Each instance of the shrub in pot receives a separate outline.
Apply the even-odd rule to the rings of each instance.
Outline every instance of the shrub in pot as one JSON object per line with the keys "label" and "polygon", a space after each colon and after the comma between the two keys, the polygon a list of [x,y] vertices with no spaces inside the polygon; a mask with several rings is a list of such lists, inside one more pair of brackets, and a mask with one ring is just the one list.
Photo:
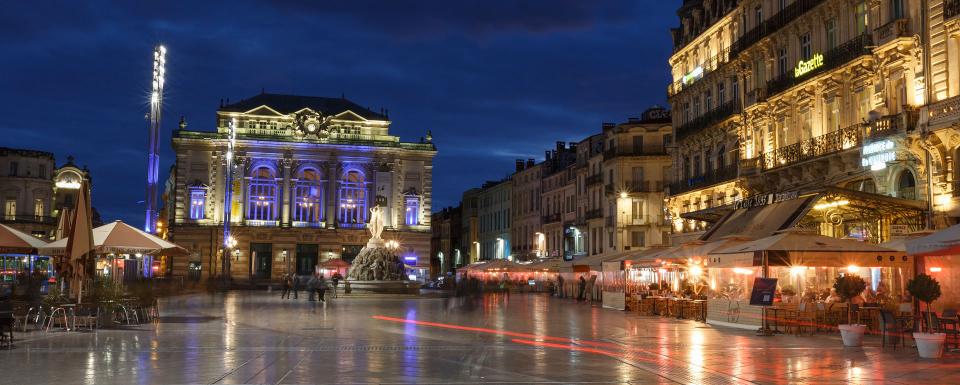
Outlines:
{"label": "shrub in pot", "polygon": [[915,298],[923,303],[926,303],[927,311],[926,315],[928,318],[925,323],[927,329],[917,333],[913,333],[920,357],[925,358],[939,358],[942,354],[945,337],[945,333],[937,333],[933,330],[929,330],[932,322],[929,318],[935,316],[932,311],[930,304],[941,296],[941,288],[938,281],[932,277],[926,274],[921,274],[908,282],[907,287],[908,292]]}
{"label": "shrub in pot", "polygon": [[787,303],[791,303],[793,299],[797,294],[795,288],[791,285],[787,285],[782,287],[780,291],[782,300],[782,302]]}
{"label": "shrub in pot", "polygon": [[860,295],[866,288],[866,283],[860,276],[853,274],[846,274],[836,278],[833,287],[839,298],[848,304],[847,319],[847,324],[843,324],[839,325],[842,339],[845,346],[861,346],[866,325],[852,323],[852,313],[850,304],[850,300],[855,297]]}

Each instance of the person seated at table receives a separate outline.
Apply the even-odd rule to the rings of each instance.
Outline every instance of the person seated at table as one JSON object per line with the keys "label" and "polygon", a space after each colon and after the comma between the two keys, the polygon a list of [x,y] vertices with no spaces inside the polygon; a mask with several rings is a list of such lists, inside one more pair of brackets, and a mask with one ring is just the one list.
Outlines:
{"label": "person seated at table", "polygon": [[829,303],[837,303],[842,302],[842,301],[839,295],[837,294],[835,289],[831,288],[829,294],[824,302]]}
{"label": "person seated at table", "polygon": [[878,301],[876,292],[872,289],[868,287],[864,292],[863,295],[863,299],[865,303],[877,303]]}

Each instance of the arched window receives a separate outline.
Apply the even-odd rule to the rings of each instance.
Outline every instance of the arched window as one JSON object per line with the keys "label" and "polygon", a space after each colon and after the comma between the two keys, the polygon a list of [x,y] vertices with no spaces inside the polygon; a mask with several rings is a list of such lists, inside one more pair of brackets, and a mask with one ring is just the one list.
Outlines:
{"label": "arched window", "polygon": [[300,172],[294,188],[293,221],[297,222],[312,223],[318,223],[324,220],[324,198],[323,181],[320,174],[317,170],[308,168]]}
{"label": "arched window", "polygon": [[420,197],[415,195],[409,195],[405,197],[405,225],[420,225]]}
{"label": "arched window", "polygon": [[362,227],[366,221],[367,213],[367,200],[366,183],[364,175],[358,171],[348,171],[343,177],[340,182],[339,195],[339,212],[338,218],[341,226],[350,227]]}
{"label": "arched window", "polygon": [[269,221],[275,221],[277,218],[277,186],[275,172],[268,167],[262,166],[255,169],[251,175],[248,185],[247,204],[247,213],[246,218],[250,220]]}
{"label": "arched window", "polygon": [[916,200],[916,182],[912,172],[908,170],[903,170],[900,174],[898,178],[897,191],[897,197],[906,199]]}

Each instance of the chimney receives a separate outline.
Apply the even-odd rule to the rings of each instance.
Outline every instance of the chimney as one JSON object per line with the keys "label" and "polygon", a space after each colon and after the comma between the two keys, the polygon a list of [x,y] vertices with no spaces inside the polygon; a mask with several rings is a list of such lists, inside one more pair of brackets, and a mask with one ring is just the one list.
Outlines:
{"label": "chimney", "polygon": [[515,162],[515,171],[518,172],[523,170],[524,168],[524,163],[523,159],[516,159]]}
{"label": "chimney", "polygon": [[535,160],[532,158],[528,158],[526,164],[526,168],[531,168],[535,166]]}
{"label": "chimney", "polygon": [[551,152],[550,150],[546,150],[545,153],[545,160],[548,161],[551,159]]}
{"label": "chimney", "polygon": [[556,150],[558,153],[562,152],[563,149],[565,149],[565,142],[561,141],[557,141],[556,144]]}

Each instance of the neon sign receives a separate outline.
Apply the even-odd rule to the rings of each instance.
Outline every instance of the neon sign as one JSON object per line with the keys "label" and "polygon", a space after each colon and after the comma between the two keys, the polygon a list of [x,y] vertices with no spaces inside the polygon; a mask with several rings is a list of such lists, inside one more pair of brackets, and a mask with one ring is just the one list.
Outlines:
{"label": "neon sign", "polygon": [[698,66],[689,73],[683,76],[682,79],[683,84],[691,83],[696,80],[700,78],[703,74],[703,68],[700,66]]}
{"label": "neon sign", "polygon": [[864,167],[868,167],[873,171],[882,170],[886,168],[887,162],[896,161],[896,154],[894,151],[895,143],[889,140],[885,140],[864,145],[862,149],[861,165]]}
{"label": "neon sign", "polygon": [[824,59],[822,54],[817,54],[813,56],[813,57],[806,61],[799,61],[794,71],[795,77],[799,77],[804,75],[824,65]]}

